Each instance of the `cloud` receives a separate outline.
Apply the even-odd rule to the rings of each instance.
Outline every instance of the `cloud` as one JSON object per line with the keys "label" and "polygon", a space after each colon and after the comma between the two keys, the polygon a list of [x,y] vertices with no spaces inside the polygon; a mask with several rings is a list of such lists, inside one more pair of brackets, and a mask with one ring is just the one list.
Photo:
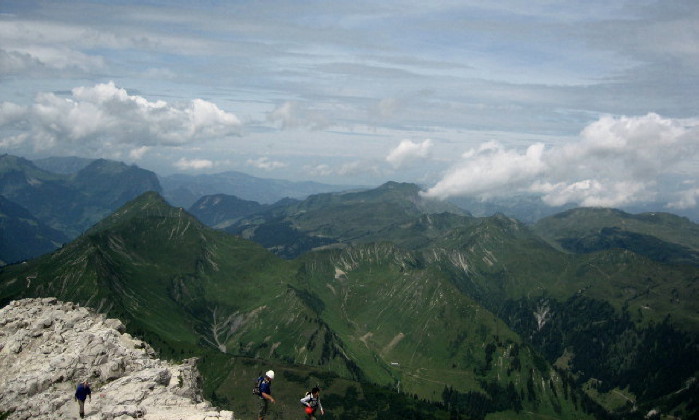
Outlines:
{"label": "cloud", "polygon": [[54,150],[81,152],[87,149],[101,150],[118,146],[176,146],[239,134],[241,123],[235,115],[221,110],[213,103],[200,99],[194,99],[185,103],[169,103],[161,100],[151,101],[141,96],[129,95],[125,89],[119,88],[112,82],[91,87],[78,87],[73,89],[69,97],[61,97],[53,93],[41,93],[37,95],[33,104],[25,108],[6,102],[0,108],[0,126],[21,121],[24,125],[25,136],[23,141],[29,142],[37,150]]}
{"label": "cloud", "polygon": [[0,48],[0,75],[6,75],[21,74],[31,69],[42,67],[42,64],[35,58],[26,53],[22,53],[14,51],[7,51]]}
{"label": "cloud", "polygon": [[0,104],[0,127],[16,123],[22,120],[27,112],[27,108],[10,102],[4,102]]}
{"label": "cloud", "polygon": [[9,136],[0,139],[0,147],[5,148],[12,148],[20,146],[26,142],[27,134],[19,134],[21,135]]}
{"label": "cloud", "polygon": [[677,163],[697,154],[698,148],[697,139],[699,119],[685,120],[664,118],[654,113],[638,117],[620,117],[604,116],[584,128],[580,136],[582,140],[553,151],[550,162],[562,171],[569,171],[572,164],[577,172],[598,176],[602,174],[612,177],[624,177],[646,179],[654,179],[659,173],[667,171]]}
{"label": "cloud", "polygon": [[335,176],[348,177],[358,175],[365,175],[367,174],[380,175],[381,171],[379,167],[375,162],[367,160],[356,160],[354,161],[347,162],[340,164],[329,164],[307,165],[303,167],[308,176],[315,177],[320,177]]}
{"label": "cloud", "polygon": [[357,160],[355,161],[348,162],[338,166],[335,173],[340,176],[352,176],[364,174],[372,174],[377,175],[381,174],[380,168],[371,161]]}
{"label": "cloud", "polygon": [[259,169],[268,170],[272,170],[282,168],[288,166],[283,162],[270,160],[269,158],[265,157],[261,157],[257,159],[250,159],[246,161],[248,165]]}
{"label": "cloud", "polygon": [[57,70],[66,74],[73,72],[86,73],[90,71],[99,71],[105,67],[105,63],[103,58],[89,55],[65,48],[32,47],[34,48],[23,50],[12,50],[0,49],[0,75],[35,74],[40,74],[54,76]]}
{"label": "cloud", "polygon": [[425,159],[430,157],[433,143],[429,138],[420,143],[415,143],[407,139],[401,141],[399,145],[391,151],[386,158],[386,161],[395,168],[401,168],[419,160]]}
{"label": "cloud", "polygon": [[106,66],[104,57],[94,54],[96,45],[90,43],[96,39],[101,38],[100,31],[96,29],[91,31],[85,27],[50,22],[40,19],[17,20],[3,19],[0,23],[0,75],[35,75],[40,74],[47,77],[63,76],[73,74],[86,74],[103,71]]}
{"label": "cloud", "polygon": [[672,202],[668,203],[667,207],[671,209],[676,209],[680,210],[697,207],[697,201],[699,198],[699,188],[692,188],[687,190],[680,192],[677,200]]}
{"label": "cloud", "polygon": [[303,168],[309,175],[313,177],[324,176],[329,176],[335,174],[335,170],[331,166],[327,164],[319,164],[317,165],[307,165]]}
{"label": "cloud", "polygon": [[142,146],[137,148],[133,149],[129,152],[129,157],[134,160],[141,160],[150,149],[150,147],[148,146]]}
{"label": "cloud", "polygon": [[198,170],[211,168],[214,166],[214,162],[210,160],[202,159],[191,159],[181,158],[172,165],[181,170]]}
{"label": "cloud", "polygon": [[648,186],[643,183],[629,180],[621,181],[611,181],[601,182],[592,178],[571,183],[560,182],[556,184],[544,183],[535,183],[531,186],[530,191],[543,193],[542,201],[551,206],[561,206],[568,203],[577,203],[581,206],[594,207],[616,207],[643,200],[649,200],[654,198],[654,193],[647,191]]}
{"label": "cloud", "polygon": [[478,149],[467,151],[462,157],[463,161],[448,171],[441,181],[427,191],[426,195],[433,197],[446,198],[450,196],[467,195],[479,195],[484,196],[497,195],[496,191],[504,192],[523,187],[534,178],[545,171],[545,164],[542,159],[544,145],[540,143],[529,146],[525,152],[521,154],[514,150],[509,150],[497,142],[483,143]]}
{"label": "cloud", "polygon": [[[543,143],[531,144],[523,153],[494,142],[485,143],[478,148],[468,152],[424,195],[441,198],[463,195],[487,197],[506,194],[510,192],[526,192],[539,194],[544,202],[550,205],[573,203],[585,206],[620,206],[653,199],[660,193],[658,179],[662,175],[672,173],[678,165],[691,162],[699,153],[699,119],[671,119],[651,113],[644,116],[626,117],[604,116],[584,128],[575,142],[546,149]],[[692,204],[692,196],[690,191],[676,206]]]}
{"label": "cloud", "polygon": [[313,130],[320,130],[328,127],[331,125],[327,117],[320,112],[310,108],[305,104],[294,101],[287,101],[273,110],[267,115],[267,119],[273,123],[277,124],[283,129],[305,128]]}
{"label": "cloud", "polygon": [[395,98],[382,98],[376,106],[375,114],[382,118],[389,118],[393,116],[401,106],[401,104],[399,100]]}

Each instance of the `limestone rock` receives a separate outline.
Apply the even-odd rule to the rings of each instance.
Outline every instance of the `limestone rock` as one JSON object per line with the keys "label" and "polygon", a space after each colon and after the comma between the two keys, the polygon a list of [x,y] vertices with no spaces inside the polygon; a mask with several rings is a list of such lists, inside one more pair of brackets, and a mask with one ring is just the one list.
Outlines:
{"label": "limestone rock", "polygon": [[7,411],[11,420],[38,419],[78,419],[78,406],[73,397],[77,383],[86,378],[91,382],[92,398],[85,403],[86,419],[104,420],[140,418],[156,420],[234,420],[233,412],[217,409],[204,400],[201,393],[201,378],[192,359],[177,365],[154,358],[154,350],[147,344],[128,335],[122,321],[105,317],[79,305],[59,301],[55,298],[15,300],[0,310],[0,377],[0,415]]}

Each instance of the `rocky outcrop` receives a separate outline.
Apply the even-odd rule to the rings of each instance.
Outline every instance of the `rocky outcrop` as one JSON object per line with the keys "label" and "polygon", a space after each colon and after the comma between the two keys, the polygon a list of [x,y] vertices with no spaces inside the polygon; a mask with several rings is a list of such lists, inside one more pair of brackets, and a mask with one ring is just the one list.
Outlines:
{"label": "rocky outcrop", "polygon": [[77,383],[84,379],[91,381],[92,398],[86,402],[85,418],[102,420],[140,418],[155,420],[234,420],[233,412],[217,410],[203,399],[200,391],[201,379],[193,359],[186,360],[181,364],[175,364],[155,358],[152,348],[146,343],[130,336],[121,322],[72,303],[61,302],[54,298],[16,300],[0,310],[0,414],[9,413],[8,419],[78,419],[78,407],[73,397]]}

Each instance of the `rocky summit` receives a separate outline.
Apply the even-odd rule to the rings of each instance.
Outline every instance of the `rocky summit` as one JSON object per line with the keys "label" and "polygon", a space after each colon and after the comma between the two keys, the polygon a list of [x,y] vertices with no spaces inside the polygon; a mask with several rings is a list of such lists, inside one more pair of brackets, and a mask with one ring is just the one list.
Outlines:
{"label": "rocky summit", "polygon": [[6,415],[8,419],[79,419],[78,405],[74,398],[76,385],[86,378],[90,383],[92,394],[85,404],[85,418],[102,420],[140,418],[156,420],[234,420],[233,412],[217,409],[203,399],[201,392],[201,378],[192,358],[177,364],[157,359],[153,350],[148,344],[129,335],[121,321],[107,318],[90,309],[53,298],[15,300],[0,310],[0,417]]}

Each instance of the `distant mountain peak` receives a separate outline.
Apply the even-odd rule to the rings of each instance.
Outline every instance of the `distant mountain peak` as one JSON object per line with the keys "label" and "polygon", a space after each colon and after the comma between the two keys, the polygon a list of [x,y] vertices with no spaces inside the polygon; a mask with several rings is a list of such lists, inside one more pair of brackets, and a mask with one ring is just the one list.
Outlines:
{"label": "distant mountain peak", "polygon": [[172,207],[158,192],[152,191],[148,191],[128,202],[98,223],[87,232],[93,233],[119,224],[125,223],[134,218],[155,216],[162,217],[187,215],[185,217],[190,218],[193,223],[200,224],[195,218],[184,211],[184,209]]}
{"label": "distant mountain peak", "polygon": [[420,187],[413,183],[401,182],[393,181],[389,181],[376,188],[378,190],[401,190],[407,192],[414,192],[416,193],[420,191]]}
{"label": "distant mountain peak", "polygon": [[11,155],[6,153],[1,155],[0,156],[0,164],[6,165],[9,164],[18,164],[30,166],[35,166],[31,161],[22,157]]}
{"label": "distant mountain peak", "polygon": [[42,169],[37,166],[31,161],[22,157],[6,154],[0,155],[0,175],[10,172],[23,172],[29,176],[45,179],[52,179],[56,177],[56,175]]}
{"label": "distant mountain peak", "polygon": [[611,215],[615,216],[620,217],[630,216],[630,214],[618,209],[613,208],[599,207],[577,207],[562,212],[557,214],[551,217],[560,218],[573,217],[588,216]]}
{"label": "distant mountain peak", "polygon": [[128,165],[123,162],[104,159],[99,158],[93,161],[77,172],[78,177],[82,174],[92,174],[96,173],[105,174],[112,174],[135,170],[151,172],[134,165]]}
{"label": "distant mountain peak", "polygon": [[33,160],[33,163],[37,166],[43,169],[54,173],[70,175],[76,173],[94,161],[96,159],[90,158],[86,158],[75,156],[53,156],[51,157]]}

